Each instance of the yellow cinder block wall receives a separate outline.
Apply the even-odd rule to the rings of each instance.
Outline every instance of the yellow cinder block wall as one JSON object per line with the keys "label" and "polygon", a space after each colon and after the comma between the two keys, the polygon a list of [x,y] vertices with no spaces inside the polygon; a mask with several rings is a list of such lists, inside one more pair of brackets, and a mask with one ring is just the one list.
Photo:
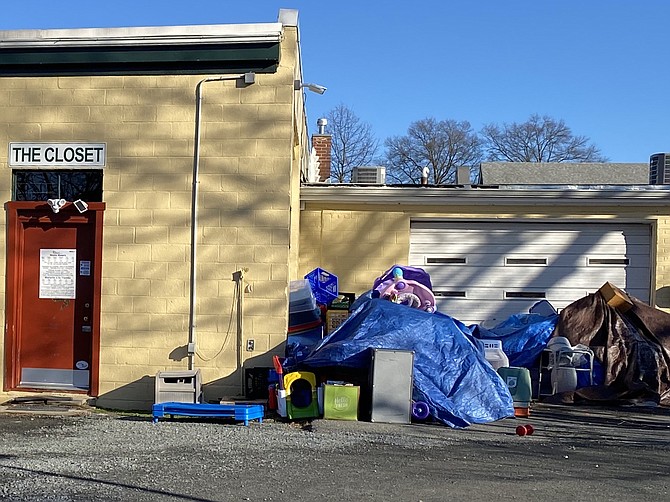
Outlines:
{"label": "yellow cinder block wall", "polygon": [[338,209],[312,209],[309,205],[301,212],[300,223],[300,273],[302,277],[315,268],[319,267],[338,276],[338,284],[340,292],[351,292],[358,295],[372,288],[373,280],[393,264],[406,264],[409,253],[409,215],[402,212],[394,211],[357,210],[344,208]]}
{"label": "yellow cinder block wall", "polygon": [[[244,335],[255,342],[256,353],[244,353],[244,357],[265,354],[282,343],[286,324],[285,302],[288,271],[289,192],[292,131],[292,95],[283,91],[293,85],[289,68],[271,76],[258,75],[256,85],[238,89],[233,81],[203,83],[198,214],[198,230],[195,340],[198,351],[194,363],[202,371],[208,400],[241,393],[241,375],[237,370],[236,289],[232,273],[245,269],[245,280],[252,285],[252,293],[244,294]],[[98,403],[103,406],[140,407],[153,400],[153,374],[163,369],[186,369],[185,348],[189,326],[189,304],[191,173],[193,164],[194,90],[200,77],[125,77],[128,84],[114,94],[119,102],[147,103],[146,92],[153,87],[159,99],[143,106],[141,127],[128,129],[128,135],[107,143],[110,162],[106,174],[118,174],[119,187],[105,185],[105,198],[109,208],[105,221],[104,277],[105,291],[102,308],[106,316],[101,343],[101,394]],[[112,271],[122,264],[125,276]],[[126,401],[139,398],[135,405]]]}
{"label": "yellow cinder block wall", "polygon": [[[187,369],[186,347],[189,324],[190,230],[192,175],[194,160],[195,87],[204,76],[103,76],[19,78],[0,78],[0,145],[15,141],[56,142],[79,141],[107,142],[107,154],[103,190],[107,207],[104,217],[100,357],[100,393],[97,405],[110,408],[147,409],[154,400],[154,375],[161,370]],[[299,61],[296,28],[286,27],[282,43],[281,62],[275,74],[256,74],[256,83],[243,89],[233,81],[210,82],[203,85],[198,216],[196,333],[197,351],[194,366],[202,371],[206,400],[241,394],[242,377],[237,365],[236,292],[232,274],[241,269],[250,292],[244,293],[243,340],[254,339],[255,351],[243,353],[246,366],[271,366],[271,355],[282,351],[286,335],[290,252],[294,253],[293,266],[295,275],[298,248],[296,224],[291,235],[292,204],[298,205],[298,196],[291,193],[299,176],[301,157],[294,148],[306,140],[304,110],[293,87]],[[11,172],[3,155],[0,162],[0,197],[11,200]],[[5,279],[2,283],[3,305]]]}

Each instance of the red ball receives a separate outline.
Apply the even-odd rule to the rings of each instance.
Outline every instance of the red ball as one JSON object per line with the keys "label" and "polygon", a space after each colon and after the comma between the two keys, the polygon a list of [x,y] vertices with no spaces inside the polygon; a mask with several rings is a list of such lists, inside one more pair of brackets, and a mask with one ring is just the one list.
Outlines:
{"label": "red ball", "polygon": [[525,430],[526,428],[527,435],[532,435],[534,431],[534,427],[532,425],[528,424],[526,425],[525,426]]}
{"label": "red ball", "polygon": [[516,427],[516,434],[520,436],[525,436],[528,432],[525,426],[521,425],[520,425]]}

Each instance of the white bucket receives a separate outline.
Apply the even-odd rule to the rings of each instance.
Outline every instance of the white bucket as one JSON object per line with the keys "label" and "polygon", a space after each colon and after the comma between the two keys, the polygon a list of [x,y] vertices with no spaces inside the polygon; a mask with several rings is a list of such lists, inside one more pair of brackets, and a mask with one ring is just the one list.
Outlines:
{"label": "white bucket", "polygon": [[551,373],[551,380],[553,393],[571,392],[577,389],[577,373],[575,368],[571,367],[567,367],[555,366]]}

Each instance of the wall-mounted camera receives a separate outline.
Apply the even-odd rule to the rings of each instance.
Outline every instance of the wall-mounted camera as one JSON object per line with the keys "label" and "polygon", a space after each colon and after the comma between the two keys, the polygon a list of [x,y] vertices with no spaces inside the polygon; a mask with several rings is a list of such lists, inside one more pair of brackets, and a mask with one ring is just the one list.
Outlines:
{"label": "wall-mounted camera", "polygon": [[79,213],[83,213],[87,211],[88,209],[88,204],[79,198],[78,200],[74,201],[73,204],[75,207],[79,212]]}
{"label": "wall-mounted camera", "polygon": [[65,199],[48,199],[47,202],[48,204],[51,208],[54,213],[59,213],[60,209],[64,207],[67,202]]}

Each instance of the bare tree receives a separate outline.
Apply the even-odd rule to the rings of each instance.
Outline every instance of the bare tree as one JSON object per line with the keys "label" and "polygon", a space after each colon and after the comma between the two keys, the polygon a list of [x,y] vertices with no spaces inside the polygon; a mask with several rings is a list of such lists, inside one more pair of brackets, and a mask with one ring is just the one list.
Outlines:
{"label": "bare tree", "polygon": [[386,158],[388,163],[387,176],[398,182],[420,182],[424,168],[428,167],[428,182],[434,184],[442,184],[455,183],[457,168],[465,166],[470,167],[481,162],[481,142],[468,121],[459,122],[452,120],[437,121],[433,118],[427,118],[412,123],[408,129],[407,135],[388,138],[384,143],[387,149]]}
{"label": "bare tree", "polygon": [[344,105],[340,104],[326,114],[331,133],[332,141],[331,178],[336,182],[342,183],[350,180],[352,169],[356,167],[369,165],[375,158],[380,143],[375,139],[370,125],[356,116],[354,112]]}
{"label": "bare tree", "polygon": [[606,162],[608,159],[602,155],[598,148],[585,136],[575,136],[563,120],[556,120],[550,117],[533,114],[525,123],[513,123],[500,126],[493,124],[486,125],[481,132],[483,138],[488,159],[494,161],[525,162]]}

